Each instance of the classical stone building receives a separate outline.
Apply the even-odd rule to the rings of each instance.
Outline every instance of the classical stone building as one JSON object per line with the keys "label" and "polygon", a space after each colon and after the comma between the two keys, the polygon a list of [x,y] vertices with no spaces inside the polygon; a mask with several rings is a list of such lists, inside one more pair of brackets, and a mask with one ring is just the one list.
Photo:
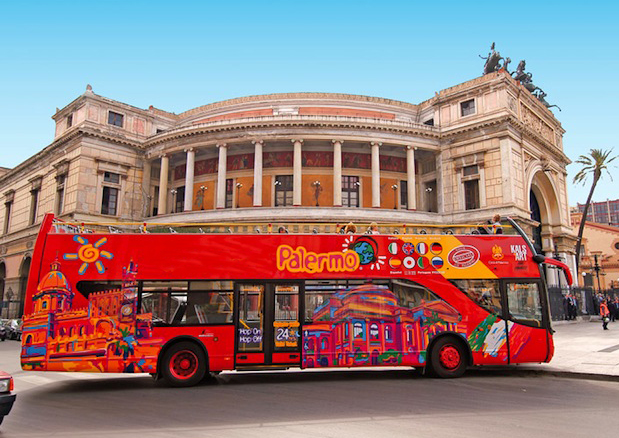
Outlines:
{"label": "classical stone building", "polygon": [[[387,232],[389,224],[480,223],[496,213],[517,218],[544,252],[560,251],[571,264],[574,238],[570,225],[565,167],[570,161],[563,152],[562,139],[564,131],[551,112],[503,70],[483,76],[439,92],[419,105],[368,96],[320,93],[294,93],[244,97],[205,105],[176,115],[153,107],[142,109],[99,96],[90,89],[55,114],[56,129],[54,142],[13,169],[0,169],[0,296],[4,303],[3,315],[19,314],[35,236],[44,213],[50,211],[67,220],[109,222],[222,222],[251,223],[247,230],[270,222],[357,223],[379,222]],[[334,228],[319,227],[320,233]]]}

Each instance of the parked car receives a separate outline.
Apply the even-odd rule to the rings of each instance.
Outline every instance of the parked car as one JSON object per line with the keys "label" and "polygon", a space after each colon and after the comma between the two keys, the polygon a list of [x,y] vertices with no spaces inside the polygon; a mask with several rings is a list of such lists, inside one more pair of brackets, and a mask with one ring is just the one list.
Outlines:
{"label": "parked car", "polygon": [[4,416],[8,415],[12,408],[14,402],[16,398],[16,395],[12,393],[14,386],[13,378],[8,374],[0,370],[0,425],[4,418]]}
{"label": "parked car", "polygon": [[5,341],[5,340],[8,336],[7,329],[2,321],[0,321],[0,341]]}
{"label": "parked car", "polygon": [[13,340],[20,340],[22,332],[22,319],[11,319],[5,321],[4,325],[6,332],[6,338]]}

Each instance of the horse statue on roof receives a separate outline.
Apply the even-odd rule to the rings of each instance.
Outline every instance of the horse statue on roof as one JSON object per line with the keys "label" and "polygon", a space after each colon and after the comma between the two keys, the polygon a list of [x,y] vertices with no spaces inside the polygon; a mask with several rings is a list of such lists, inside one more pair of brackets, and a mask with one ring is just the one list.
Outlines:
{"label": "horse statue on roof", "polygon": [[493,42],[491,46],[491,51],[487,57],[482,57],[484,56],[479,55],[480,58],[486,60],[483,71],[483,75],[495,72],[501,69],[500,61],[504,59],[501,56],[499,52],[495,51],[495,43]]}

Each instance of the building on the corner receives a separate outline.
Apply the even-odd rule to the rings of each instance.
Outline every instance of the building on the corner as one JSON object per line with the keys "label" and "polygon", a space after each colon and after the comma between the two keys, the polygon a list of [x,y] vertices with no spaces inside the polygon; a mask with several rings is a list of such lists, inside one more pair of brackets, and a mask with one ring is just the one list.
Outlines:
{"label": "building on the corner", "polygon": [[[56,129],[53,142],[13,169],[0,170],[0,284],[1,316],[20,316],[35,234],[45,212],[53,212],[65,220],[111,222],[219,222],[252,223],[244,230],[272,222],[340,223],[423,224],[480,223],[496,213],[518,219],[544,253],[552,254],[555,249],[573,266],[574,236],[570,226],[567,195],[566,166],[570,161],[563,151],[563,127],[550,111],[503,70],[479,77],[439,92],[426,101],[415,104],[368,96],[324,93],[290,93],[243,97],[205,105],[177,114],[155,108],[141,109],[95,94],[89,85],[86,92],[54,114]],[[290,231],[310,231],[303,226]],[[324,226],[319,231],[334,231]]]}
{"label": "building on the corner", "polygon": [[[580,274],[577,280],[580,285],[597,290],[619,289],[619,227],[590,221],[585,221],[581,253],[582,255],[579,268]],[[574,208],[571,217],[572,224],[577,234],[583,214]]]}
{"label": "building on the corner", "polygon": [[[619,228],[619,199],[611,200],[605,200],[607,201],[595,202],[591,202],[586,218],[587,222],[591,222],[615,226]],[[578,203],[574,209],[573,207],[574,212],[584,213],[585,204]]]}

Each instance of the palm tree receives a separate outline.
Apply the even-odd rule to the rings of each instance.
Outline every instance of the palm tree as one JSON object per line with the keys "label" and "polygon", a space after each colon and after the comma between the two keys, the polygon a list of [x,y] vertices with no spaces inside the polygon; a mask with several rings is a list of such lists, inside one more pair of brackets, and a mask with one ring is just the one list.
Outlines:
{"label": "palm tree", "polygon": [[603,171],[606,171],[612,180],[612,176],[608,169],[608,165],[618,156],[609,157],[613,150],[590,149],[589,155],[580,155],[575,162],[583,166],[573,179],[574,184],[584,184],[589,174],[593,174],[593,180],[588,197],[585,204],[579,228],[576,249],[576,269],[578,270],[583,233],[587,215],[595,188],[602,175]]}

